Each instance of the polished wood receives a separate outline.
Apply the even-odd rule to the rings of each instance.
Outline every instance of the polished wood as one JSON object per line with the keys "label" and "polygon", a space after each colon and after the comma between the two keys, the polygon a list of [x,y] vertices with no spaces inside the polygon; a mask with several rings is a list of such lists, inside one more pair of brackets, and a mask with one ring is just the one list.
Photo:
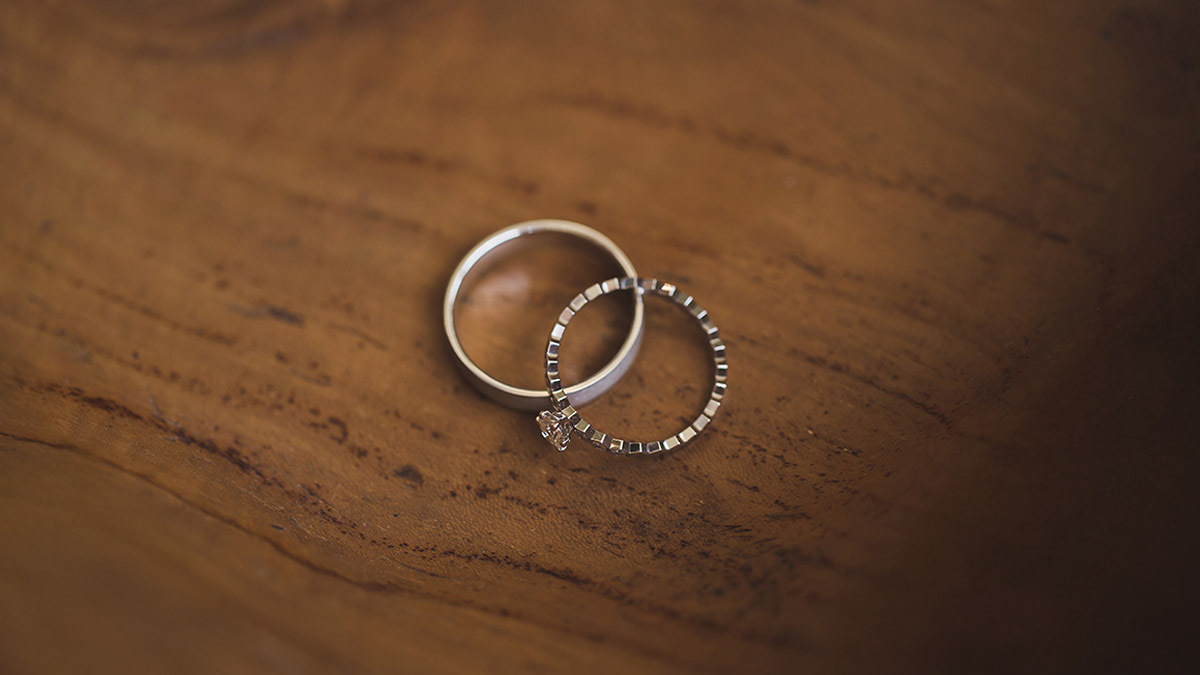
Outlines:
{"label": "polished wood", "polygon": [[[0,10],[0,664],[3,672],[624,672],[1183,671],[1196,603],[1200,198],[1200,12],[1189,1],[460,3],[8,0]],[[681,452],[649,459],[611,457],[578,447],[558,455],[538,437],[531,415],[496,407],[464,384],[444,343],[439,314],[444,283],[457,261],[483,235],[513,222],[542,216],[580,220],[612,236],[645,274],[679,282],[710,309],[729,345],[730,397],[706,435]],[[611,266],[593,252],[546,239],[478,277],[461,312],[468,348],[499,374],[536,386],[539,352],[558,307]],[[670,433],[702,403],[709,376],[699,335],[685,315],[651,300],[644,352],[630,376],[588,415],[617,434]],[[628,324],[628,306],[615,300],[572,329],[563,363],[576,378],[608,357]]]}

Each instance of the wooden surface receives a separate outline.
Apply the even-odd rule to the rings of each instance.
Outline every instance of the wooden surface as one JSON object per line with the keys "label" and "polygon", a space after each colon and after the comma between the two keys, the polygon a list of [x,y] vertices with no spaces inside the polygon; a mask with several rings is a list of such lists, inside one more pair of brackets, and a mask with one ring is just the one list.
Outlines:
{"label": "wooden surface", "polygon": [[[0,672],[434,672],[543,671],[978,672],[1183,670],[1195,632],[1197,487],[1200,120],[1196,4],[1184,1],[463,3],[8,0],[0,18]],[[677,280],[708,306],[730,345],[731,395],[708,434],[684,452],[647,461],[544,446],[529,416],[489,404],[460,379],[441,335],[439,303],[450,269],[478,238],[511,222],[538,217],[579,219],[611,235],[645,274]],[[548,242],[481,277],[463,311],[469,348],[496,371],[534,385],[548,319],[578,288],[553,284],[555,270],[579,286],[609,268],[593,254]],[[700,342],[685,317],[652,303],[644,356],[612,396],[589,410],[599,423],[638,433],[669,432],[707,386]],[[624,329],[625,307],[613,302],[566,346],[575,374],[605,359]]]}

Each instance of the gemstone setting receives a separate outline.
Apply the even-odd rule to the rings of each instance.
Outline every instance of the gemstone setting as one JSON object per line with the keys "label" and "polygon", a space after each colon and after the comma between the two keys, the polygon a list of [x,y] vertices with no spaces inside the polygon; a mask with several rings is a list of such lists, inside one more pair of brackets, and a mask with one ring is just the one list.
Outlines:
{"label": "gemstone setting", "polygon": [[571,429],[568,418],[562,413],[556,410],[546,410],[538,414],[536,418],[543,438],[561,452],[566,450],[571,440]]}

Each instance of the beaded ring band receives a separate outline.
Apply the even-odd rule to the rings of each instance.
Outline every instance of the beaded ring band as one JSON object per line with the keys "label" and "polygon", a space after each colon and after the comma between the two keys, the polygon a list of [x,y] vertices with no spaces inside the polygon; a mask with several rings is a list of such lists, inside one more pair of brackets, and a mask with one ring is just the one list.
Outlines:
{"label": "beaded ring band", "polygon": [[[542,412],[536,417],[543,436],[560,452],[569,447],[572,431],[597,447],[618,454],[654,454],[679,447],[692,441],[711,421],[723,401],[727,384],[726,349],[718,330],[706,311],[697,304],[691,296],[679,290],[674,284],[638,277],[611,278],[593,285],[575,297],[560,315],[550,335],[545,355],[546,382],[553,408]],[[685,309],[700,322],[709,340],[715,367],[715,383],[709,400],[700,415],[685,429],[663,440],[647,442],[624,440],[600,431],[584,420],[570,402],[559,375],[559,348],[566,328],[574,317],[585,305],[599,297],[620,290],[632,290],[638,294],[652,293],[669,298]]]}

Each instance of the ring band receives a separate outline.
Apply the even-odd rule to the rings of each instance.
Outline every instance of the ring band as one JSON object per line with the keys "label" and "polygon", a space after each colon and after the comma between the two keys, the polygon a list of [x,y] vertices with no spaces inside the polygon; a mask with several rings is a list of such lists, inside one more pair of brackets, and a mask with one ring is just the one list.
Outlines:
{"label": "ring band", "polygon": [[[476,389],[494,401],[511,408],[530,411],[541,409],[551,404],[551,398],[545,390],[521,388],[503,382],[485,372],[467,355],[457,334],[454,311],[462,284],[472,268],[503,244],[523,236],[541,233],[562,233],[580,238],[598,247],[614,259],[627,277],[636,277],[636,271],[625,253],[606,236],[584,225],[564,220],[543,219],[523,222],[502,229],[487,237],[468,252],[453,272],[446,290],[443,306],[444,329],[451,347],[467,378]],[[580,405],[586,404],[610,389],[629,369],[639,349],[644,325],[644,304],[640,292],[635,299],[634,313],[629,333],[613,358],[596,373],[587,379],[564,390]]]}
{"label": "ring band", "polygon": [[[536,417],[543,436],[560,451],[566,450],[573,431],[595,446],[617,454],[652,454],[677,448],[690,442],[708,425],[721,405],[726,391],[728,370],[725,347],[717,327],[708,315],[692,298],[672,284],[653,279],[627,277],[609,279],[590,287],[575,297],[560,315],[550,335],[545,355],[546,383],[552,402],[551,409],[542,412]],[[715,383],[708,402],[697,418],[681,432],[659,441],[637,442],[617,438],[596,429],[579,415],[571,400],[571,391],[563,389],[558,368],[559,347],[566,328],[577,313],[593,299],[619,290],[634,290],[636,294],[654,293],[671,299],[690,313],[703,327],[711,347],[715,369]]]}

